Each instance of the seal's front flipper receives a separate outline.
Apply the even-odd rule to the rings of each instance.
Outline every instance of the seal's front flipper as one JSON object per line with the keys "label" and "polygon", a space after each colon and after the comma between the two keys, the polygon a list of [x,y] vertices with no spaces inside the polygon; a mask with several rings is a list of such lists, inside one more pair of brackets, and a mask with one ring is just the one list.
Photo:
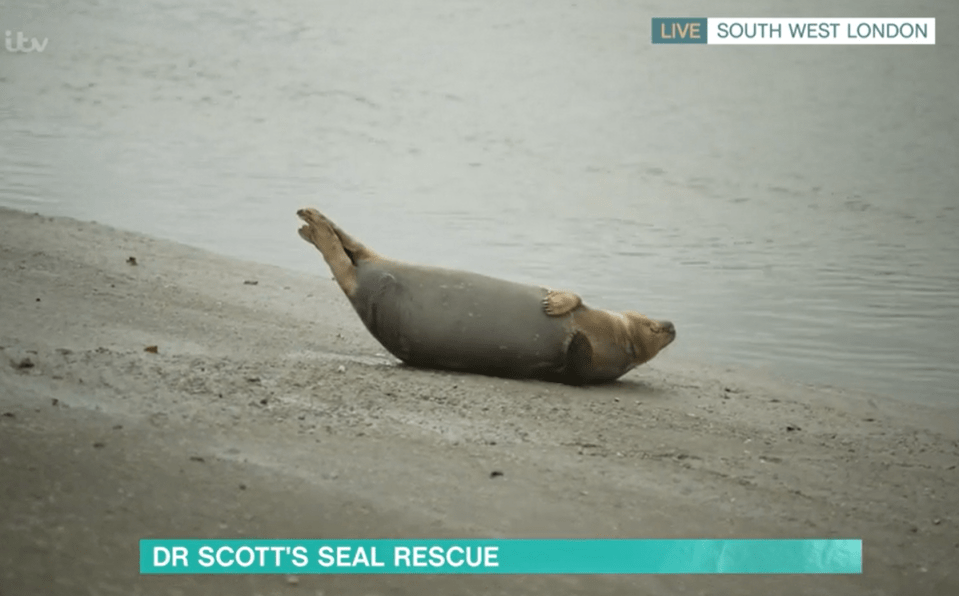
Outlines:
{"label": "seal's front flipper", "polygon": [[593,348],[587,336],[581,332],[577,332],[570,341],[566,351],[565,364],[563,371],[563,381],[569,384],[578,385],[588,383],[591,379],[590,371],[592,370]]}
{"label": "seal's front flipper", "polygon": [[305,240],[313,244],[322,254],[340,287],[348,297],[352,297],[356,290],[357,286],[356,267],[353,260],[344,247],[340,238],[331,225],[329,221],[314,209],[300,209],[296,214],[307,223],[298,230],[299,235]]}
{"label": "seal's front flipper", "polygon": [[573,311],[582,304],[582,300],[577,294],[567,291],[549,290],[543,301],[544,312],[550,316],[563,316]]}

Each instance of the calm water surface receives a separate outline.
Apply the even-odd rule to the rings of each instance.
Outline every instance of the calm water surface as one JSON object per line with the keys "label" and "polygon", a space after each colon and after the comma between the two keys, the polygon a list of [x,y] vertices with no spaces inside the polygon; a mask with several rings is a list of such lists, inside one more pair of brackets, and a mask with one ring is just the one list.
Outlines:
{"label": "calm water surface", "polygon": [[673,47],[649,45],[650,17],[675,15],[672,3],[524,1],[399,2],[107,0],[45,2],[0,2],[0,31],[49,40],[43,52],[0,52],[0,204],[48,214],[62,214],[161,236],[232,255],[329,276],[318,254],[296,236],[295,208],[315,205],[362,240],[389,256],[577,290],[593,305],[637,310],[676,322],[680,339],[663,357],[761,367],[797,381],[854,388],[922,403],[959,403],[959,47],[950,32],[959,30],[959,2],[808,2],[723,2],[703,3],[695,16],[936,16],[940,41],[935,47]]}

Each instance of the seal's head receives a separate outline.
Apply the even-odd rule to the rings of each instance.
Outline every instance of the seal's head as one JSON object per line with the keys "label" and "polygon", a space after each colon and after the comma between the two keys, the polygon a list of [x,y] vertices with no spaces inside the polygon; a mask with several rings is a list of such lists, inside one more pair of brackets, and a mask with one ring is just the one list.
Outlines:
{"label": "seal's head", "polygon": [[633,361],[636,366],[649,361],[676,339],[676,329],[671,321],[658,321],[636,312],[628,311],[621,313],[626,323]]}

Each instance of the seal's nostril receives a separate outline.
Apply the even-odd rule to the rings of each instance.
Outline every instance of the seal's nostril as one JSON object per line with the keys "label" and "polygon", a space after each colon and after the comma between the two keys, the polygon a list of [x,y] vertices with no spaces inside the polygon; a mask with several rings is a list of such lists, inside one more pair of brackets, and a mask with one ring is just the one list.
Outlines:
{"label": "seal's nostril", "polygon": [[663,329],[672,334],[675,335],[676,332],[675,327],[673,323],[669,321],[663,321],[662,324]]}

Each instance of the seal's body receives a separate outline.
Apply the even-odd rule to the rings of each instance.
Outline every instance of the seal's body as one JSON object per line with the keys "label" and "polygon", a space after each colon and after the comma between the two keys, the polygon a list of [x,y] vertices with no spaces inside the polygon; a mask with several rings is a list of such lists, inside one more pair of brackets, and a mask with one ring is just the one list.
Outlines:
{"label": "seal's body", "polygon": [[468,371],[515,377],[540,377],[563,366],[564,344],[570,334],[564,319],[546,316],[542,303],[548,292],[544,289],[460,271],[427,268],[399,263],[371,261],[357,265],[357,292],[350,300],[368,329],[393,355],[409,365]]}
{"label": "seal's body", "polygon": [[587,308],[576,294],[506,281],[470,272],[413,265],[386,259],[357,242],[314,209],[302,209],[297,214],[307,223],[298,233],[320,250],[340,285],[369,331],[390,353],[409,365],[521,378],[534,378],[578,384],[613,380],[651,358],[676,337],[672,323],[655,321],[637,313],[615,313]]}

